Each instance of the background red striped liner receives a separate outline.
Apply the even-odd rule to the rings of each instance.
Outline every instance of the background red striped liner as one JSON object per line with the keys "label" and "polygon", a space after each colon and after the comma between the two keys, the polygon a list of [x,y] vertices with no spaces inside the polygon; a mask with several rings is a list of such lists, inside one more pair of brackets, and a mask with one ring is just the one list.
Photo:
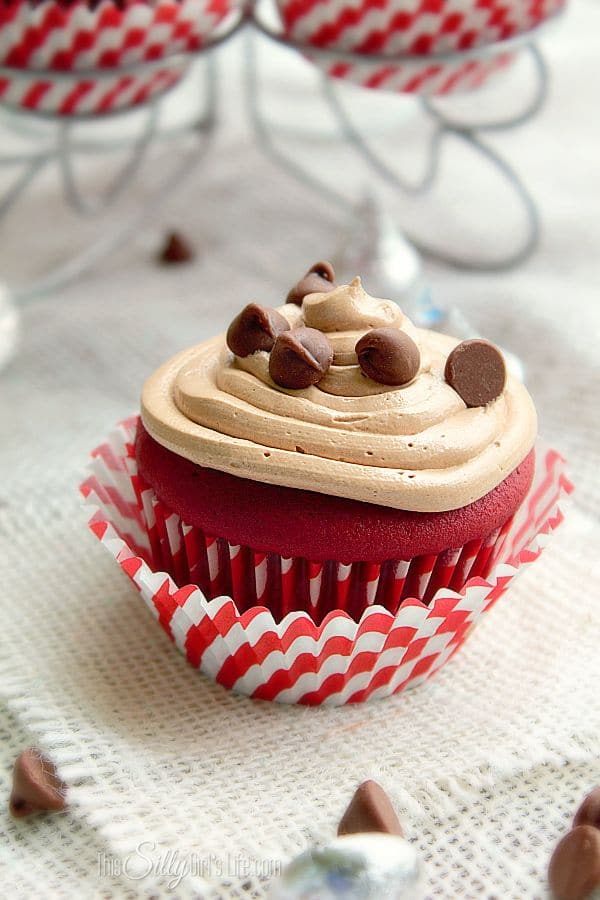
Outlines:
{"label": "background red striped liner", "polygon": [[[358,622],[342,610],[329,613],[319,626],[304,612],[291,612],[280,623],[259,603],[241,612],[227,595],[208,600],[199,587],[182,579],[183,586],[151,563],[156,552],[169,557],[174,571],[185,577],[187,554],[182,550],[191,531],[172,518],[162,521],[151,513],[158,507],[142,497],[134,450],[137,416],[122,422],[93,453],[88,476],[80,488],[90,508],[89,526],[137,587],[153,615],[192,664],[217,683],[256,698],[314,705],[323,703],[337,705],[387,696],[422,682],[445,663],[461,645],[482,614],[502,595],[514,577],[539,556],[550,534],[563,519],[558,503],[572,490],[562,457],[554,450],[537,449],[535,477],[530,492],[508,528],[495,544],[496,562],[487,578],[473,573],[460,591],[442,587],[427,605],[416,599],[406,599],[395,614],[375,604],[368,607]],[[222,560],[225,553],[236,571],[237,549],[214,540],[208,545],[205,560],[209,579],[216,586],[222,575]],[[264,580],[266,557],[255,559],[257,595]],[[316,564],[308,573],[316,585],[323,574]],[[282,566],[282,579],[288,578],[294,563]]]}
{"label": "background red striped liner", "polygon": [[[34,5],[26,0],[13,0],[9,3],[0,3],[0,64],[11,70],[0,73],[0,102],[10,106],[40,112],[64,115],[109,113],[143,103],[176,83],[187,69],[188,59],[169,60],[170,56],[197,50],[204,45],[224,17],[233,10],[241,6],[241,0],[158,0],[154,4],[143,0],[130,0],[120,7],[111,0],[102,0],[94,6],[83,1],[65,4],[55,0],[46,0]],[[118,68],[165,58],[165,65],[119,73]],[[94,71],[100,69],[107,71],[99,78]]]}
{"label": "background red striped liner", "polygon": [[[515,54],[498,47],[488,54],[464,59],[435,59],[433,55],[459,53],[503,41],[531,30],[561,10],[567,0],[277,0],[286,35],[293,41],[317,47],[354,52],[363,56],[365,61],[333,61],[317,54],[306,53],[307,57],[330,76],[351,81],[364,87],[401,92],[435,95],[475,89],[485,83],[491,75],[503,69],[514,60]],[[418,58],[394,64],[393,55],[410,55]],[[390,61],[368,60],[371,54],[390,55]]]}

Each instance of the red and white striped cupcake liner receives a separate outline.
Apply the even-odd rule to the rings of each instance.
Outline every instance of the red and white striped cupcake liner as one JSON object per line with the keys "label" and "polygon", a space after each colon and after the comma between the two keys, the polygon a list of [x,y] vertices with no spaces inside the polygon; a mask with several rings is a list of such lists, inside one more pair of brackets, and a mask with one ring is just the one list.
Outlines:
{"label": "red and white striped cupcake liner", "polygon": [[[567,0],[381,0],[277,0],[286,38],[303,45],[312,45],[323,50],[351,52],[363,57],[358,61],[328,58],[327,54],[306,52],[307,57],[330,76],[350,81],[364,87],[391,91],[437,95],[475,89],[514,60],[515,55],[508,47],[502,48],[502,42],[530,31],[560,11]],[[476,54],[478,48],[487,51]],[[378,59],[368,59],[376,54]]]}
{"label": "red and white striped cupcake liner", "polygon": [[241,6],[241,0],[126,0],[121,4],[106,0],[94,4],[79,0],[68,2],[61,0],[13,0],[0,6],[0,102],[10,107],[64,116],[113,112],[143,103],[177,83],[190,64],[185,55],[197,50],[206,44],[221,21],[230,13]]}
{"label": "red and white striped cupcake liner", "polygon": [[510,522],[483,541],[471,542],[460,549],[404,562],[366,563],[317,562],[257,552],[189,527],[159,501],[138,475],[134,447],[137,416],[123,422],[93,454],[81,491],[90,510],[89,526],[137,587],[148,607],[191,664],[221,685],[253,697],[292,703],[340,705],[390,695],[421,682],[439,669],[462,644],[471,628],[504,592],[514,577],[539,556],[550,534],[563,521],[559,503],[572,490],[562,457],[554,450],[537,449],[534,480],[524,503]]}

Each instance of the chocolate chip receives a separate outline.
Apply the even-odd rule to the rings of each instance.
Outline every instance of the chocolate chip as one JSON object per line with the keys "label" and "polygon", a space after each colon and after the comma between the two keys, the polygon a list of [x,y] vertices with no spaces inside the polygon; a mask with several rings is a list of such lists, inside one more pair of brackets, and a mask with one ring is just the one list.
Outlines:
{"label": "chocolate chip", "polygon": [[573,827],[584,825],[590,825],[600,830],[600,786],[598,786],[585,798],[574,817]]}
{"label": "chocolate chip", "polygon": [[600,831],[589,825],[582,825],[575,828],[560,841],[551,858],[548,875],[550,886],[557,900],[582,900],[587,897],[600,885]]}
{"label": "chocolate chip", "polygon": [[506,384],[506,367],[501,353],[493,344],[481,339],[471,339],[463,342],[453,349],[448,357],[445,368],[445,380],[459,395],[468,407],[485,406],[501,394]]}
{"label": "chocolate chip", "polygon": [[38,750],[34,748],[29,748],[21,753],[17,758],[14,765],[12,790],[10,798],[10,810],[13,816],[22,817],[38,812],[48,810],[57,811],[65,808],[65,785],[58,777],[53,763]]}
{"label": "chocolate chip", "polygon": [[335,271],[333,265],[328,261],[322,260],[317,262],[308,270],[307,275],[316,274],[333,285],[335,282]]}
{"label": "chocolate chip", "polygon": [[254,303],[249,303],[231,323],[227,331],[226,340],[229,348],[236,356],[245,357],[259,350],[266,351],[271,350],[278,335],[290,328],[288,321],[275,309],[266,308]]}
{"label": "chocolate chip", "polygon": [[379,383],[394,386],[402,385],[412,381],[418,372],[420,365],[420,352],[414,341],[404,332],[396,328],[382,327],[367,332],[357,343],[355,349],[362,372],[368,377]]}
{"label": "chocolate chip", "polygon": [[370,779],[359,786],[343,816],[338,827],[338,835],[371,832],[381,832],[399,836],[403,836],[403,830],[389,798],[381,786]]}
{"label": "chocolate chip", "polygon": [[184,263],[191,261],[194,257],[194,251],[191,245],[181,233],[176,231],[171,231],[167,236],[164,244],[158,256],[158,261],[163,264],[167,265]]}
{"label": "chocolate chip", "polygon": [[301,305],[305,296],[311,293],[319,293],[328,292],[334,289],[335,285],[335,272],[333,266],[327,261],[319,261],[312,266],[301,280],[291,289],[286,298],[286,302]]}
{"label": "chocolate chip", "polygon": [[324,377],[333,360],[333,348],[325,335],[316,329],[305,327],[300,327],[279,335],[271,352],[269,363],[269,372],[274,382],[280,386],[289,389],[301,389],[317,383]]}

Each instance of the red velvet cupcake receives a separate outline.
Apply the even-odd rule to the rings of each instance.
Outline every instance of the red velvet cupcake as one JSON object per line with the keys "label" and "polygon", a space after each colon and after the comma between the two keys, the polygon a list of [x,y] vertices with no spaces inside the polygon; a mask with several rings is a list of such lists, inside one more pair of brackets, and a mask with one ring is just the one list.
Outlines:
{"label": "red velvet cupcake", "polygon": [[226,333],[173,357],[146,382],[142,398],[142,420],[135,439],[139,495],[147,523],[153,562],[180,584],[197,584],[207,597],[232,596],[239,611],[266,606],[278,621],[294,610],[307,611],[317,624],[331,611],[345,610],[356,622],[374,603],[394,613],[409,599],[430,603],[442,587],[459,591],[473,575],[486,576],[496,562],[512,519],[530,487],[534,469],[535,411],[526,389],[506,372],[500,351],[485,341],[463,341],[415,328],[394,302],[369,297],[357,278],[349,285],[334,287],[331,267],[321,264],[291,291],[287,303],[276,311],[252,304],[244,308]]}

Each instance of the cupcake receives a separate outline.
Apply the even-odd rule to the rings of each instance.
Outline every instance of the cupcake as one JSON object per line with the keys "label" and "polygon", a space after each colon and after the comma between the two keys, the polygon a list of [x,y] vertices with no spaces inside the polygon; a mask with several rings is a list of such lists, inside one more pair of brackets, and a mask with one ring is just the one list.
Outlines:
{"label": "cupcake", "polygon": [[430,95],[441,95],[480,88],[491,77],[511,64],[516,59],[514,40],[536,28],[559,13],[565,4],[565,0],[509,0],[500,4],[489,0],[380,0],[376,5],[368,0],[328,0],[319,4],[301,0],[276,0],[286,37],[302,47],[307,57],[328,76],[349,81],[365,88]]}
{"label": "cupcake", "polygon": [[150,377],[143,388],[140,419],[135,440],[136,491],[145,516],[151,561],[180,585],[197,585],[206,598],[231,597],[240,614],[265,606],[277,623],[295,611],[308,614],[316,625],[340,610],[357,623],[372,606],[396,615],[407,601],[429,606],[441,589],[460,592],[470,578],[486,579],[499,558],[514,517],[532,485],[537,414],[526,388],[507,371],[501,352],[485,340],[464,341],[416,327],[394,301],[369,296],[358,277],[349,284],[336,286],[331,265],[320,262],[291,290],[285,303],[275,310],[253,302],[242,308],[225,333],[176,355]]}
{"label": "cupcake", "polygon": [[3,104],[61,116],[109,113],[144,103],[175,85],[187,69],[190,59],[187,55],[204,47],[225,15],[241,7],[241,0],[12,0],[0,5],[0,63],[4,68],[0,81],[0,94]]}

